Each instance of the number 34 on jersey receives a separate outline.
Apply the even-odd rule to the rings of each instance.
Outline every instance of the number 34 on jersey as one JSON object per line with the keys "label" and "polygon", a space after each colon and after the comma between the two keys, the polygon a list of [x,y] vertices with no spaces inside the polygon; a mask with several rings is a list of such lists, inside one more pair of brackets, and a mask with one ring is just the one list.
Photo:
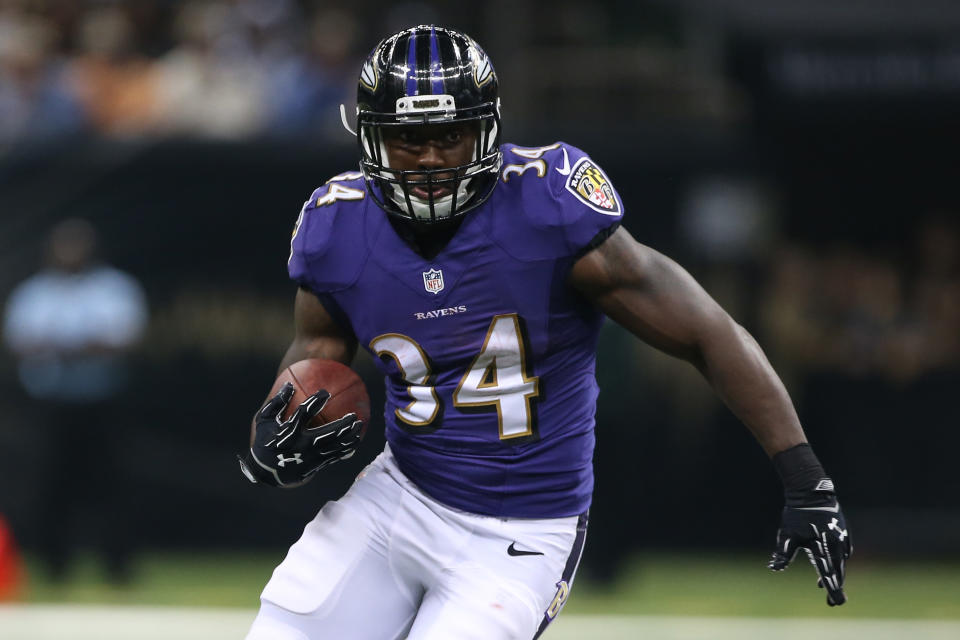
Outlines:
{"label": "number 34 on jersey", "polygon": [[[463,375],[452,397],[454,406],[463,410],[495,410],[497,414],[500,440],[529,436],[534,432],[531,403],[539,394],[539,378],[531,375],[526,358],[525,338],[521,320],[516,313],[493,316],[480,351]],[[396,362],[402,379],[408,384],[407,391],[412,400],[406,407],[396,409],[395,416],[408,426],[430,428],[440,412],[440,401],[432,383],[432,374],[427,355],[416,341],[402,334],[388,333],[374,338],[370,343],[370,349],[379,357],[390,357]]]}

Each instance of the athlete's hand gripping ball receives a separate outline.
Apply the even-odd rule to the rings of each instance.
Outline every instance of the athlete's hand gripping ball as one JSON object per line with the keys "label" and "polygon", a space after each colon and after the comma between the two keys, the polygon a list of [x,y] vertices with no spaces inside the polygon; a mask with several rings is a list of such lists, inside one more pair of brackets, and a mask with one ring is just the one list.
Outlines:
{"label": "athlete's hand gripping ball", "polygon": [[254,443],[247,454],[239,459],[242,471],[251,482],[283,487],[294,487],[305,483],[318,471],[336,462],[350,458],[363,437],[363,423],[355,413],[349,413],[340,418],[317,425],[311,423],[329,401],[331,394],[322,389],[314,393],[301,403],[288,419],[282,419],[295,392],[294,385],[288,382],[263,407],[256,415]]}

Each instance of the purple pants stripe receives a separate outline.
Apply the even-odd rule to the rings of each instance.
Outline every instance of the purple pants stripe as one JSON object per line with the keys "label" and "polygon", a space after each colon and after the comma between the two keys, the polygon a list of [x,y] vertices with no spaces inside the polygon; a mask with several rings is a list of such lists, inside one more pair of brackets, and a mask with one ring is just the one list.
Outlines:
{"label": "purple pants stripe", "polygon": [[[588,521],[588,513],[584,513],[579,516],[577,527],[577,533],[560,580],[569,586],[580,561],[586,537]],[[541,636],[553,619],[548,616],[545,611],[543,619],[533,639],[535,640]]]}

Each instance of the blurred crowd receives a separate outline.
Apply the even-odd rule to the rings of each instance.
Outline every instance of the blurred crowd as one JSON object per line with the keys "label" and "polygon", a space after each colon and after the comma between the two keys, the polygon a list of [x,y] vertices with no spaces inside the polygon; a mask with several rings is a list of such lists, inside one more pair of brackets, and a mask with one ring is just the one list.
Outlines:
{"label": "blurred crowd", "polygon": [[351,97],[358,61],[372,43],[358,42],[355,15],[326,3],[291,0],[190,0],[182,2],[151,0],[124,2],[113,0],[0,0],[0,143],[91,133],[114,137],[164,135],[227,139],[246,138],[268,131],[273,135],[321,131],[338,122],[335,109]]}
{"label": "blurred crowd", "polygon": [[777,252],[770,266],[769,288],[761,302],[761,322],[767,345],[779,362],[786,363],[799,374],[830,370],[856,377],[879,376],[893,383],[908,383],[928,373],[960,368],[960,227],[954,214],[934,214],[919,222],[912,240],[904,238],[903,247],[894,255],[847,246],[813,250],[791,245]]}

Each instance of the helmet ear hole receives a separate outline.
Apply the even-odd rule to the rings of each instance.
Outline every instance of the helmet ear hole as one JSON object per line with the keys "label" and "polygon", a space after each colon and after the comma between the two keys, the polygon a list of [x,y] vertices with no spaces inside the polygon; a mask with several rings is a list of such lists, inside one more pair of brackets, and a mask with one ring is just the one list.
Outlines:
{"label": "helmet ear hole", "polygon": [[[483,50],[468,36],[455,30],[434,26],[419,26],[399,32],[381,42],[368,57],[362,67],[358,87],[357,139],[361,158],[360,164],[371,196],[387,213],[424,223],[438,222],[462,215],[484,203],[493,192],[501,164],[498,83],[493,67]],[[391,168],[383,142],[383,133],[388,127],[430,125],[455,122],[474,123],[476,127],[476,144],[470,161],[459,166],[407,171]]]}

